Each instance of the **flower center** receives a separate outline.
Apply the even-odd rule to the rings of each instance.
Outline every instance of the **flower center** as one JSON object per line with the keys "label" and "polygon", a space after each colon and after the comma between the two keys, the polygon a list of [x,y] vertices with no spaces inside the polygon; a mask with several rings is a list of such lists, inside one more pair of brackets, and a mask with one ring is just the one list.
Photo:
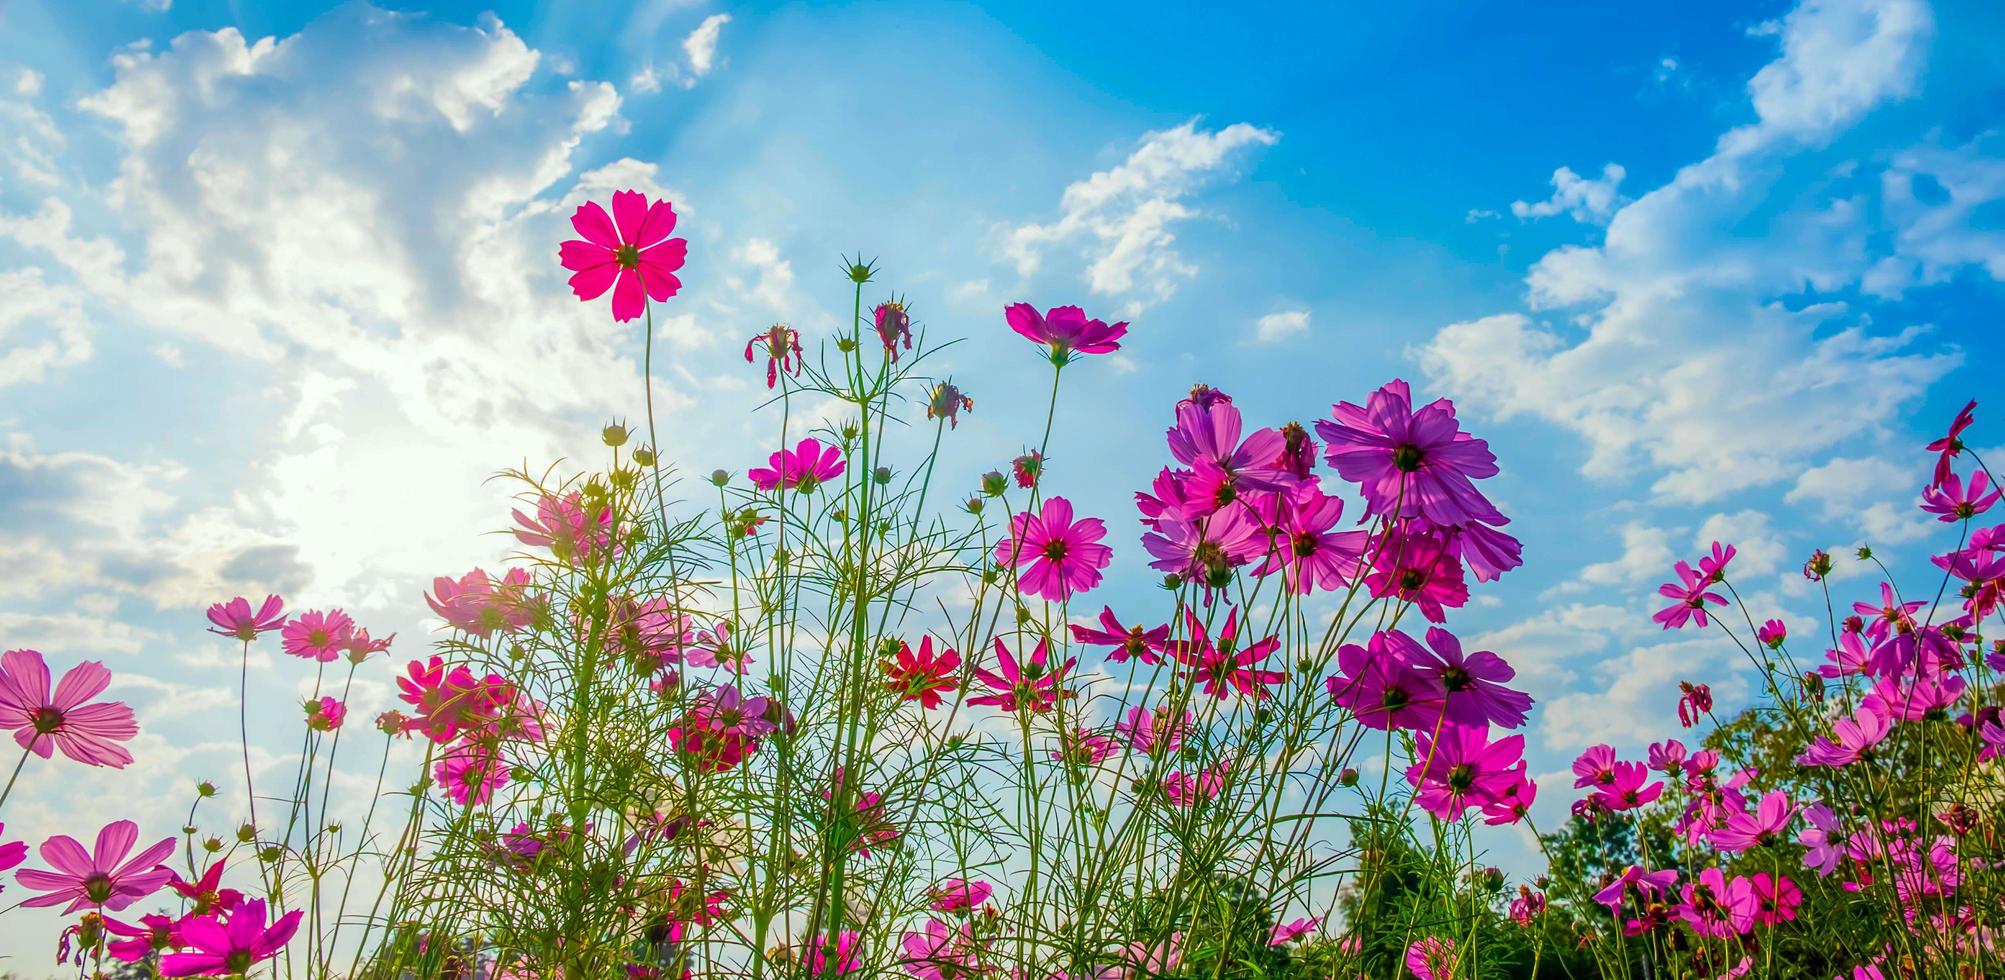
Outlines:
{"label": "flower center", "polygon": [[1413,472],[1419,469],[1425,458],[1425,452],[1420,447],[1408,444],[1400,444],[1393,449],[1393,463],[1400,470],[1406,472]]}
{"label": "flower center", "polygon": [[1472,679],[1466,669],[1460,666],[1451,666],[1444,669],[1441,676],[1444,685],[1448,691],[1452,692],[1464,689],[1471,685]]}
{"label": "flower center", "polygon": [[1458,793],[1464,792],[1473,785],[1474,775],[1473,767],[1466,763],[1456,765],[1450,768],[1446,781],[1449,786]]}
{"label": "flower center", "polygon": [[615,261],[624,269],[632,269],[637,268],[640,251],[637,247],[631,244],[623,244],[614,250]]}
{"label": "flower center", "polygon": [[1317,549],[1319,542],[1317,537],[1306,533],[1295,535],[1292,539],[1292,550],[1297,557],[1306,557],[1312,555]]}
{"label": "flower center", "polygon": [[41,707],[32,712],[31,717],[33,726],[36,732],[43,734],[54,733],[62,727],[64,717],[61,711],[53,707]]}
{"label": "flower center", "polygon": [[1399,580],[1403,591],[1412,591],[1418,589],[1427,583],[1427,574],[1424,570],[1416,568],[1409,568],[1402,571]]}
{"label": "flower center", "polygon": [[1042,550],[1043,557],[1052,561],[1062,561],[1065,557],[1068,549],[1064,541],[1054,540],[1047,543]]}
{"label": "flower center", "polygon": [[86,878],[83,883],[83,889],[87,897],[94,903],[101,905],[108,900],[112,892],[112,882],[109,876],[102,873],[98,873]]}

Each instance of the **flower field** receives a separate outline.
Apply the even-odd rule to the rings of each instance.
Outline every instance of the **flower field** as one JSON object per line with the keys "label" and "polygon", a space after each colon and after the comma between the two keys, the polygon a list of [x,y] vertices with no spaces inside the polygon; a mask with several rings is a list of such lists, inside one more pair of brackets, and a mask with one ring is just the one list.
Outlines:
{"label": "flower field", "polygon": [[[1150,332],[1067,305],[1010,304],[981,329],[1014,332],[1047,381],[1043,427],[980,475],[935,466],[993,379],[935,373],[940,350],[876,262],[842,262],[851,317],[821,336],[778,323],[748,336],[740,368],[770,395],[755,419],[763,462],[738,473],[674,455],[674,434],[655,429],[652,385],[632,393],[637,421],[604,426],[601,459],[536,461],[503,474],[520,505],[493,518],[515,548],[506,567],[443,569],[421,602],[443,624],[433,636],[376,636],[342,609],[300,609],[282,595],[215,597],[205,637],[242,663],[233,733],[247,795],[191,785],[181,833],[153,840],[117,813],[37,841],[8,837],[6,801],[22,771],[129,767],[140,726],[103,663],[24,648],[0,656],[0,719],[20,750],[0,799],[0,902],[61,914],[45,944],[65,973],[106,977],[501,978],[917,977],[921,980],[1196,978],[1804,977],[1879,980],[2005,976],[2004,670],[2005,530],[1993,517],[2001,489],[1972,442],[1983,422],[1973,401],[1912,457],[1930,574],[1900,581],[1873,549],[1799,556],[1826,616],[1796,622],[1742,600],[1733,540],[1664,568],[1657,624],[1736,652],[1758,683],[1751,708],[1721,714],[1704,683],[1656,691],[1658,740],[1638,757],[1598,744],[1573,761],[1567,821],[1535,826],[1527,724],[1543,693],[1519,677],[1510,648],[1482,649],[1456,632],[1459,611],[1527,559],[1486,487],[1500,460],[1444,393],[1392,378],[1373,390],[1329,393],[1317,419],[1246,419],[1229,392],[1199,384],[1160,411],[1160,470],[1124,514],[1087,514],[1067,493],[1101,479],[1089,458],[1046,460],[1053,433],[1091,425],[1097,373]],[[688,249],[671,202],[626,190],[575,205],[574,239],[550,243],[585,316],[610,318],[653,351],[658,317],[676,304]],[[291,745],[254,745],[248,714],[254,649],[311,683]],[[1100,601],[1115,576],[1161,583],[1149,603]],[[1492,867],[1501,848],[1533,851],[1529,875]],[[360,696],[370,674],[395,678],[389,700]]]}

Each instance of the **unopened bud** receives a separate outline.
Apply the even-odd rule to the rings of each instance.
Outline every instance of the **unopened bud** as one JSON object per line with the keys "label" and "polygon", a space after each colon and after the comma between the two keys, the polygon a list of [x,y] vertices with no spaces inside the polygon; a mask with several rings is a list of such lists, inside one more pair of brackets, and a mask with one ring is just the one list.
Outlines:
{"label": "unopened bud", "polygon": [[609,447],[617,448],[624,445],[628,440],[631,434],[629,428],[618,422],[607,424],[602,430],[602,441]]}

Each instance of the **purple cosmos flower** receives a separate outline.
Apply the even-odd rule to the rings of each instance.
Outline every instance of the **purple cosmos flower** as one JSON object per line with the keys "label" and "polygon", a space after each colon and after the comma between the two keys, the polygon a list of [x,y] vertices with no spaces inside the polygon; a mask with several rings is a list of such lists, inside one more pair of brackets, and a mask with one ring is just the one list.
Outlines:
{"label": "purple cosmos flower", "polygon": [[1223,701],[1230,689],[1259,700],[1269,696],[1268,687],[1282,683],[1287,675],[1282,671],[1261,669],[1256,666],[1280,647],[1279,636],[1271,636],[1238,649],[1237,608],[1231,610],[1215,642],[1207,634],[1205,626],[1194,612],[1186,612],[1186,623],[1189,634],[1195,639],[1169,643],[1168,650],[1185,670],[1185,676],[1194,682],[1201,682],[1201,690]]}
{"label": "purple cosmos flower", "polygon": [[1415,735],[1417,762],[1405,772],[1408,780],[1417,790],[1414,803],[1443,821],[1458,819],[1467,808],[1495,802],[1518,782],[1527,767],[1523,760],[1524,736],[1514,735],[1491,742],[1483,729],[1449,726],[1441,731],[1438,738],[1425,731]]}
{"label": "purple cosmos flower", "polygon": [[1932,485],[1941,485],[1952,475],[1951,462],[1966,447],[1959,437],[1973,422],[1976,401],[1972,399],[1960,410],[1953,420],[1946,435],[1938,438],[1927,444],[1924,451],[1938,453]]}
{"label": "purple cosmos flower", "polygon": [[1326,459],[1344,479],[1361,485],[1370,515],[1423,516],[1440,525],[1459,526],[1478,520],[1500,526],[1504,519],[1474,485],[1473,479],[1492,477],[1499,470],[1486,442],[1461,432],[1452,403],[1444,398],[1414,411],[1406,382],[1395,379],[1373,393],[1363,408],[1344,401],[1332,407],[1333,420],[1317,421],[1316,430],[1326,443]]}
{"label": "purple cosmos flower", "polygon": [[1096,587],[1102,578],[1101,570],[1111,563],[1111,549],[1099,542],[1105,535],[1104,523],[1096,517],[1074,521],[1071,503],[1062,497],[1047,498],[1039,514],[1022,513],[1012,516],[1012,534],[998,543],[994,558],[1003,568],[1030,566],[1019,575],[1018,586],[1025,593],[1060,602]]}
{"label": "purple cosmos flower", "polygon": [[267,908],[264,899],[250,901],[230,913],[226,922],[218,915],[187,918],[179,926],[181,942],[190,950],[163,955],[160,965],[162,977],[186,977],[208,975],[244,975],[255,964],[278,954],[296,932],[304,911],[294,909],[267,926]]}
{"label": "purple cosmos flower", "polygon": [[1069,626],[1074,640],[1087,645],[1111,647],[1106,659],[1110,662],[1123,662],[1133,658],[1144,664],[1154,665],[1162,662],[1161,654],[1166,650],[1170,629],[1167,623],[1151,629],[1138,624],[1132,627],[1123,627],[1109,606],[1104,608],[1099,618],[1101,629],[1095,629],[1074,624]]}
{"label": "purple cosmos flower", "polygon": [[1690,621],[1702,628],[1708,624],[1707,604],[1726,606],[1726,598],[1709,591],[1713,581],[1708,574],[1693,569],[1688,562],[1681,560],[1673,567],[1679,582],[1663,584],[1658,590],[1660,595],[1678,601],[1652,615],[1653,621],[1659,622],[1665,630],[1682,628]]}
{"label": "purple cosmos flower", "polygon": [[1798,765],[1832,767],[1846,766],[1865,757],[1891,730],[1891,717],[1875,709],[1876,705],[1869,702],[1849,717],[1835,720],[1832,727],[1836,740],[1820,735],[1796,758]]}
{"label": "purple cosmos flower", "polygon": [[1432,727],[1444,713],[1446,693],[1437,675],[1417,668],[1415,658],[1424,656],[1416,642],[1404,634],[1394,630],[1375,633],[1364,647],[1349,643],[1338,649],[1339,674],[1326,679],[1326,686],[1336,703],[1352,711],[1362,725],[1381,730],[1392,728],[1417,729]]}
{"label": "purple cosmos flower", "polygon": [[1446,714],[1450,722],[1478,728],[1493,724],[1506,729],[1523,727],[1534,700],[1528,695],[1503,685],[1515,677],[1515,670],[1502,658],[1491,651],[1478,651],[1464,655],[1458,638],[1444,629],[1430,626],[1425,638],[1432,655],[1416,649],[1408,651],[1414,663],[1424,671],[1434,673],[1446,694]]}
{"label": "purple cosmos flower", "polygon": [[45,893],[19,903],[25,907],[49,907],[68,903],[61,913],[65,915],[95,907],[117,912],[159,890],[175,878],[173,872],[160,865],[173,855],[174,840],[165,838],[129,857],[140,830],[132,820],[117,820],[102,827],[92,851],[87,852],[75,839],[62,835],[49,837],[38,851],[53,870],[24,869],[16,872],[16,880],[25,887]]}
{"label": "purple cosmos flower", "polygon": [[1313,481],[1306,481],[1280,492],[1263,496],[1259,509],[1262,521],[1274,537],[1263,564],[1254,573],[1263,576],[1283,571],[1290,590],[1303,596],[1315,590],[1339,591],[1347,587],[1356,576],[1369,532],[1335,530],[1343,509],[1343,500],[1323,493]]}
{"label": "purple cosmos flower", "polygon": [[1990,487],[1986,473],[1979,471],[1971,474],[1967,485],[1953,471],[1923,492],[1921,509],[1937,515],[1940,522],[1949,523],[1970,519],[1988,510],[2001,499],[2000,489]]}
{"label": "purple cosmos flower", "polygon": [[1100,320],[1087,318],[1082,309],[1075,306],[1058,306],[1041,315],[1030,304],[1018,302],[1005,308],[1006,319],[1012,329],[1024,337],[1049,348],[1049,356],[1054,365],[1062,367],[1081,355],[1111,353],[1120,349],[1118,340],[1126,334],[1128,323],[1120,322],[1109,325]]}
{"label": "purple cosmos flower", "polygon": [[834,445],[824,446],[817,438],[802,439],[792,451],[784,450],[769,455],[769,466],[747,470],[747,475],[760,490],[792,489],[805,493],[841,475],[846,470],[840,448]]}

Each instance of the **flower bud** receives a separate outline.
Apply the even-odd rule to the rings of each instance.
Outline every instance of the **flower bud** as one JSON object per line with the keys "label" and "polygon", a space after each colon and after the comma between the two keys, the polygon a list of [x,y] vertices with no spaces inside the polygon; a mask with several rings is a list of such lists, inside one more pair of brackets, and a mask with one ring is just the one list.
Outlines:
{"label": "flower bud", "polygon": [[198,796],[205,798],[214,797],[217,792],[216,788],[212,782],[205,780],[198,783],[197,790]]}
{"label": "flower bud", "polygon": [[1001,472],[992,470],[983,474],[980,478],[981,493],[990,497],[999,497],[1007,490],[1007,479]]}
{"label": "flower bud", "polygon": [[881,486],[889,485],[892,481],[893,473],[890,467],[880,466],[874,470],[873,475],[874,481]]}
{"label": "flower bud", "polygon": [[236,835],[239,842],[246,843],[250,843],[255,839],[256,833],[254,826],[249,823],[243,823],[238,829]]}
{"label": "flower bud", "polygon": [[1340,785],[1348,788],[1356,786],[1359,780],[1359,776],[1358,771],[1354,768],[1346,767],[1339,772],[1338,781]]}
{"label": "flower bud", "polygon": [[981,498],[977,496],[972,496],[965,501],[963,505],[967,512],[972,515],[980,515],[983,510],[983,502]]}
{"label": "flower bud", "polygon": [[656,454],[652,449],[645,447],[635,449],[633,459],[636,464],[643,467],[652,467],[656,461]]}
{"label": "flower bud", "polygon": [[1857,556],[1859,560],[1871,560],[1873,556],[1873,550],[1868,546],[1861,545],[1857,550]]}
{"label": "flower bud", "polygon": [[215,836],[211,836],[204,841],[202,846],[205,851],[211,853],[216,853],[223,849],[224,845],[224,841],[219,837]]}
{"label": "flower bud", "polygon": [[717,469],[712,472],[709,478],[711,483],[720,488],[728,485],[731,479],[731,475],[728,471],[721,469]]}
{"label": "flower bud", "polygon": [[624,445],[628,440],[631,434],[629,429],[621,423],[615,421],[605,426],[602,430],[602,440],[607,447],[617,448]]}

